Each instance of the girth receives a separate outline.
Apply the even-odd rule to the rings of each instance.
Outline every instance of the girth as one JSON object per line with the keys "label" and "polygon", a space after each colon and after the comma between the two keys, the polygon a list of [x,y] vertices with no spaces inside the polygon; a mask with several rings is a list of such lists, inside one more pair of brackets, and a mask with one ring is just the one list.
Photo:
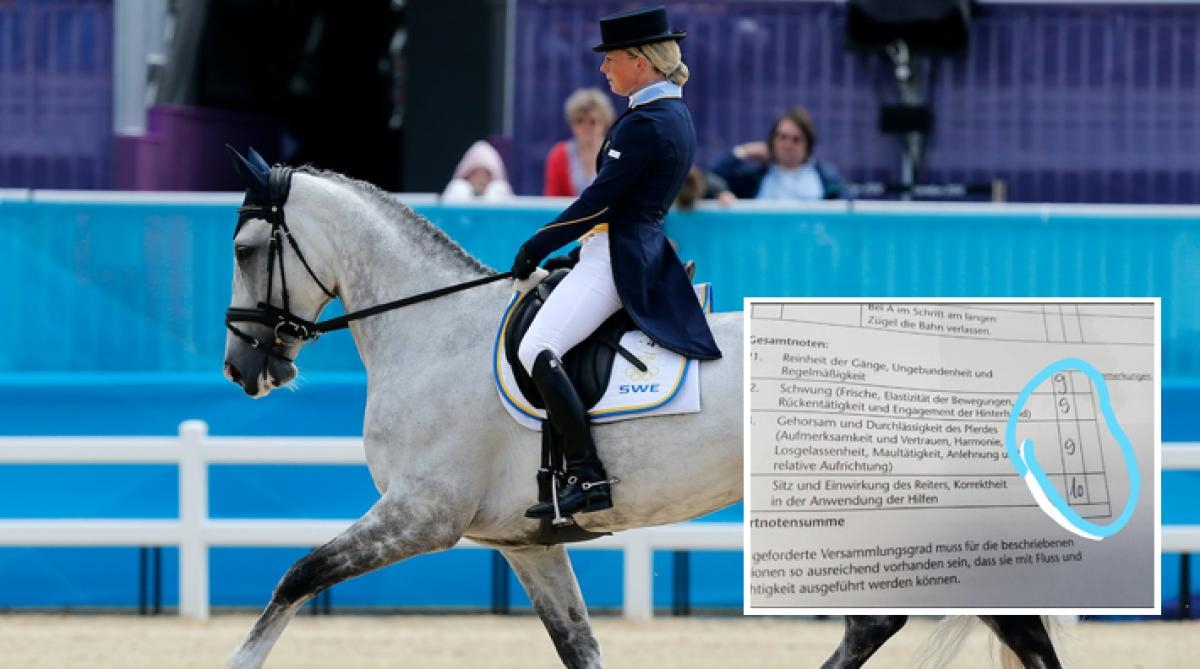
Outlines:
{"label": "girth", "polygon": [[[591,408],[603,397],[611,376],[615,355],[619,353],[641,371],[646,371],[646,365],[619,343],[622,336],[637,327],[623,308],[608,319],[589,337],[566,353],[563,359],[564,366],[585,406]],[[521,341],[545,301],[570,270],[557,269],[520,299],[514,307],[504,333],[506,358],[512,369],[518,388],[534,407],[544,409],[544,404],[536,387],[519,360],[518,352]]]}

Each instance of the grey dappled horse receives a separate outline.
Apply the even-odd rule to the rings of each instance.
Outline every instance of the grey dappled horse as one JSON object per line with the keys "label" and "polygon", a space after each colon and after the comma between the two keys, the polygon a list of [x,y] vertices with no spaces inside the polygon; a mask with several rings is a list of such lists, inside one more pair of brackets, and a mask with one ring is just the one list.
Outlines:
{"label": "grey dappled horse", "polygon": [[[235,162],[249,187],[234,239],[235,265],[225,362],[225,375],[257,399],[296,377],[294,361],[302,343],[323,329],[315,323],[327,302],[340,297],[348,314],[401,297],[464,284],[473,288],[356,319],[333,319],[350,329],[368,374],[368,396],[363,431],[367,464],[381,496],[368,512],[341,534],[296,562],[281,580],[256,624],[230,659],[230,667],[259,667],[295,612],[319,590],[415,555],[451,548],[463,537],[499,549],[519,577],[566,667],[602,667],[601,652],[564,547],[538,544],[540,523],[522,516],[535,497],[534,474],[539,467],[540,435],[516,424],[500,404],[491,375],[493,336],[512,289],[429,222],[372,185],[312,169],[269,168],[253,151],[250,160],[237,156]],[[738,312],[711,315],[710,325],[725,358],[701,364],[705,411],[699,414],[649,418],[594,427],[598,448],[609,472],[621,481],[613,487],[614,509],[576,516],[582,529],[602,533],[688,520],[742,499],[742,319]],[[865,643],[882,643],[898,625],[881,634],[850,619],[847,639],[827,666],[856,666]],[[1019,638],[996,629],[1007,644]]]}

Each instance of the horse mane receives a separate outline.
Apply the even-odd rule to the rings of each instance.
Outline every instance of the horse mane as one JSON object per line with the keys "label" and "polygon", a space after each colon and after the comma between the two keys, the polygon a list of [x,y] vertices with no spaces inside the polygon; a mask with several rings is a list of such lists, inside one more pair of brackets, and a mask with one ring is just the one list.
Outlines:
{"label": "horse mane", "polygon": [[415,237],[417,243],[446,251],[454,258],[467,264],[470,268],[485,274],[496,274],[495,270],[485,265],[452,239],[441,229],[406,205],[372,183],[352,178],[337,172],[316,168],[310,165],[299,166],[295,171],[330,180],[347,186],[365,196],[376,204],[390,220],[396,220],[408,226],[417,233]]}

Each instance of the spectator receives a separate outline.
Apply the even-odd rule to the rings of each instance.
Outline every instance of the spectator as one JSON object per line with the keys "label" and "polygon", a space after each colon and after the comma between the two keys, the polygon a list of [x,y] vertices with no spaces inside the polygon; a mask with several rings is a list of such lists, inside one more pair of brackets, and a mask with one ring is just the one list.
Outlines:
{"label": "spectator", "polygon": [[496,201],[512,198],[513,193],[507,178],[505,167],[499,153],[486,141],[481,140],[475,142],[467,151],[456,167],[452,178],[441,195],[445,202]]}
{"label": "spectator", "polygon": [[614,118],[613,107],[607,95],[597,88],[577,89],[565,102],[565,117],[573,134],[573,139],[560,141],[553,146],[547,155],[545,169],[544,196],[576,196],[593,181],[596,173],[596,155]]}
{"label": "spectator", "polygon": [[718,196],[724,202],[737,198],[800,200],[840,199],[844,194],[844,185],[834,168],[830,165],[816,160],[813,156],[817,138],[811,116],[802,106],[795,106],[775,120],[766,142],[756,141],[736,146],[713,166],[713,171],[728,182],[729,191]]}

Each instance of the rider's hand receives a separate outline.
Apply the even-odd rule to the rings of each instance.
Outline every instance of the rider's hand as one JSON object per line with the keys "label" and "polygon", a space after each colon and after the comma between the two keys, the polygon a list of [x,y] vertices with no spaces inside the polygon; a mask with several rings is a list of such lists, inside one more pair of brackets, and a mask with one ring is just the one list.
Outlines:
{"label": "rider's hand", "polygon": [[521,280],[527,279],[537,267],[537,260],[527,252],[526,246],[522,245],[514,259],[512,267],[510,271],[516,279]]}

